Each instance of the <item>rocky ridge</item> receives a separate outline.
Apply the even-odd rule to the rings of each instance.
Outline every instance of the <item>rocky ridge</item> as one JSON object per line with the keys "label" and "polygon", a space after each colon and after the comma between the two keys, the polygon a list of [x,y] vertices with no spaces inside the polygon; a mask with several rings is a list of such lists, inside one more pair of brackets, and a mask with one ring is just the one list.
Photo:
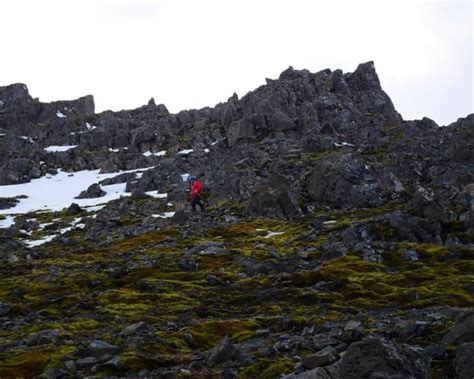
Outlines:
{"label": "rocky ridge", "polygon": [[[350,73],[326,70],[316,73],[291,68],[240,99],[235,95],[215,107],[170,114],[163,104],[156,105],[153,99],[145,106],[129,111],[95,113],[92,95],[71,101],[44,103],[32,98],[22,83],[0,88],[0,210],[12,221],[0,231],[1,288],[0,295],[0,377],[37,376],[58,378],[75,376],[353,378],[367,377],[468,378],[472,360],[472,316],[474,282],[473,251],[473,114],[442,128],[428,119],[404,121],[381,86],[372,61]],[[76,191],[77,199],[100,199],[108,186],[122,183],[129,196],[109,201],[100,210],[72,205],[60,211],[38,211],[13,215],[22,198],[2,197],[2,186],[25,183],[63,171],[73,174],[84,169],[118,174]],[[208,212],[192,214],[187,207],[186,174],[199,175],[207,191]],[[168,194],[165,201],[149,196],[155,192]]]}

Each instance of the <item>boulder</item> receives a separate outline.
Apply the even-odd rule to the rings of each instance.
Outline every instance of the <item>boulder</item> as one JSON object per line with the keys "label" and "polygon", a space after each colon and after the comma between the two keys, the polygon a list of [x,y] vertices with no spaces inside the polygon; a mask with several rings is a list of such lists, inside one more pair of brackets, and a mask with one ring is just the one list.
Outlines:
{"label": "boulder", "polygon": [[219,345],[212,349],[209,356],[208,361],[209,364],[218,364],[223,363],[231,359],[232,355],[234,352],[234,345],[227,335],[219,344]]}
{"label": "boulder", "polygon": [[333,348],[328,346],[316,353],[305,357],[302,361],[303,366],[308,369],[312,369],[330,364],[334,362],[339,359],[339,355],[337,351]]}
{"label": "boulder", "polygon": [[455,369],[457,379],[472,379],[474,371],[474,342],[467,343],[461,344],[459,348],[456,356],[453,362],[453,365]]}
{"label": "boulder", "polygon": [[468,342],[474,342],[474,310],[470,310],[463,313],[458,317],[455,324],[448,333],[448,334],[443,337],[442,343],[447,345],[452,344],[456,345]]}
{"label": "boulder", "polygon": [[96,183],[95,183],[91,185],[90,185],[87,190],[83,191],[76,197],[74,198],[78,199],[82,199],[97,198],[102,197],[106,195],[106,192],[102,190],[100,185]]}
{"label": "boulder", "polygon": [[114,355],[120,351],[120,348],[104,341],[98,340],[93,340],[89,345],[87,350],[88,350],[89,355],[99,359],[107,355]]}
{"label": "boulder", "polygon": [[306,180],[306,189],[310,198],[317,202],[327,204],[337,208],[352,208],[382,205],[387,194],[377,182],[377,178],[371,173],[361,157],[356,154],[350,153],[348,154],[330,156],[317,161],[315,166]]}
{"label": "boulder", "polygon": [[60,332],[60,330],[56,329],[51,329],[49,330],[44,330],[36,333],[29,337],[26,341],[26,345],[29,346],[36,346],[48,344],[55,344],[57,340],[57,338]]}
{"label": "boulder", "polygon": [[280,111],[274,113],[271,117],[270,125],[274,131],[284,131],[291,130],[296,128],[296,125],[294,121],[284,113]]}
{"label": "boulder", "polygon": [[255,131],[254,126],[245,120],[240,120],[232,122],[229,128],[227,134],[227,139],[229,147],[232,147],[242,140],[251,140],[255,139]]}
{"label": "boulder", "polygon": [[66,213],[68,215],[69,215],[73,216],[78,214],[82,212],[82,210],[80,206],[76,203],[71,203],[71,205],[67,208]]}
{"label": "boulder", "polygon": [[406,345],[400,345],[380,337],[369,336],[360,341],[351,344],[344,355],[340,363],[338,374],[340,378],[350,379],[369,378],[411,378],[428,379],[430,376],[430,362],[429,358],[422,349]]}
{"label": "boulder", "polygon": [[409,208],[412,213],[418,216],[425,218],[433,219],[441,223],[446,224],[448,221],[448,217],[443,207],[435,200],[435,196],[433,192],[426,189],[420,186],[416,191],[413,197],[409,202]]}
{"label": "boulder", "polygon": [[268,181],[261,185],[259,189],[251,197],[248,205],[244,211],[244,215],[252,217],[274,217],[288,219],[292,219],[302,215],[302,211],[295,197],[286,182],[286,179],[278,175],[273,175]]}

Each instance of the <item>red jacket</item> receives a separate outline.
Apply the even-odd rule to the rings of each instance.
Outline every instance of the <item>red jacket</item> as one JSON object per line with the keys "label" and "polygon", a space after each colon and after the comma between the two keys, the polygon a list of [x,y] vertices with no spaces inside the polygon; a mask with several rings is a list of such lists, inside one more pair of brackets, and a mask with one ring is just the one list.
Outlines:
{"label": "red jacket", "polygon": [[193,197],[198,196],[202,196],[203,194],[203,188],[202,183],[198,180],[197,179],[191,187],[191,196]]}

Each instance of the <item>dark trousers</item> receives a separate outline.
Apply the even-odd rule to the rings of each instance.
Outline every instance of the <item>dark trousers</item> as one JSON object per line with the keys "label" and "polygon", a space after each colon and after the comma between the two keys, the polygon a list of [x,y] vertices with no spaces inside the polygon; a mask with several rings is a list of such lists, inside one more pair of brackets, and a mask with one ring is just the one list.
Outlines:
{"label": "dark trousers", "polygon": [[199,206],[201,210],[201,211],[205,211],[205,207],[200,196],[194,196],[191,201],[192,210],[195,211],[196,211],[196,205],[200,205]]}

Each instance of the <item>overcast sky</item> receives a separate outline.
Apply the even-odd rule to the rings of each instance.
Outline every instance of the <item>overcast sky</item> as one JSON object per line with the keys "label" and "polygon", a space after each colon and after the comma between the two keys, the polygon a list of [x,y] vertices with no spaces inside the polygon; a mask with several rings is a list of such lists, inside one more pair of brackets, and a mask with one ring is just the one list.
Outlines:
{"label": "overcast sky", "polygon": [[27,83],[31,95],[45,101],[73,99],[88,94],[94,94],[96,111],[130,109],[143,105],[153,96],[157,103],[164,103],[171,112],[213,105],[225,101],[235,92],[241,97],[264,83],[266,78],[275,78],[289,66],[314,72],[327,68],[353,72],[359,63],[373,60],[383,87],[405,119],[428,117],[443,125],[474,112],[473,23],[474,13],[473,0],[378,0],[374,1],[260,0],[0,0],[0,86],[18,82]]}

